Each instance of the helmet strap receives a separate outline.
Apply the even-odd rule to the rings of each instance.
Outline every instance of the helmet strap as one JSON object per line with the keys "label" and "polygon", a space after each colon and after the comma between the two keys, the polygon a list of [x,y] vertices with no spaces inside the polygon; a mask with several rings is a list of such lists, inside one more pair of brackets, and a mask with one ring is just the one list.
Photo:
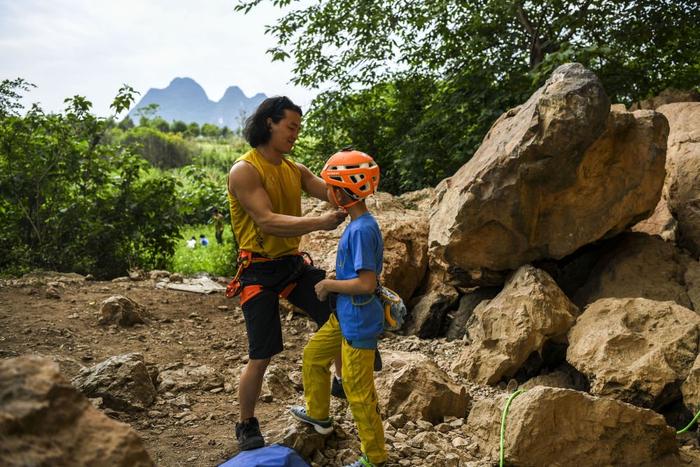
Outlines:
{"label": "helmet strap", "polygon": [[331,195],[335,204],[340,207],[344,210],[346,211],[352,206],[353,206],[363,200],[361,199],[357,199],[345,204],[341,204],[337,197],[335,193],[335,188],[339,188],[342,189],[342,187],[338,187],[334,185],[331,185]]}

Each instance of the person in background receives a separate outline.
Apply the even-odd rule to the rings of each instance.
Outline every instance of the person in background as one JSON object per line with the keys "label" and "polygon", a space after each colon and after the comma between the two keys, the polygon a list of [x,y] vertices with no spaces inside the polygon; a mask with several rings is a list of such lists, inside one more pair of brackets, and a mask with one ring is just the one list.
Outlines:
{"label": "person in background", "polygon": [[196,246],[197,242],[194,236],[190,239],[188,240],[186,246],[190,249],[194,249]]}
{"label": "person in background", "polygon": [[200,234],[200,243],[203,247],[207,247],[209,244],[209,242],[205,234]]}
{"label": "person in background", "polygon": [[215,227],[215,237],[218,245],[223,243],[224,219],[224,217],[217,208],[212,208],[212,217],[211,221],[212,221]]}

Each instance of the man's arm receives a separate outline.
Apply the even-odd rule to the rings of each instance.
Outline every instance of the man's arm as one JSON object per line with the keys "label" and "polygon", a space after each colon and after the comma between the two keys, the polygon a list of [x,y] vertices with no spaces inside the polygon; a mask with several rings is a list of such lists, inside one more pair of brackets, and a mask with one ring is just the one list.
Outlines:
{"label": "man's arm", "polygon": [[244,160],[232,166],[228,179],[228,189],[236,198],[244,209],[265,234],[281,237],[293,237],[303,235],[316,230],[334,230],[344,219],[346,215],[343,211],[333,211],[318,217],[299,217],[280,214],[272,212],[272,206],[269,196],[265,190],[257,170]]}
{"label": "man's arm", "polygon": [[326,183],[319,177],[315,175],[306,167],[302,164],[296,163],[301,173],[301,178],[302,188],[307,194],[323,201],[329,201],[327,196]]}

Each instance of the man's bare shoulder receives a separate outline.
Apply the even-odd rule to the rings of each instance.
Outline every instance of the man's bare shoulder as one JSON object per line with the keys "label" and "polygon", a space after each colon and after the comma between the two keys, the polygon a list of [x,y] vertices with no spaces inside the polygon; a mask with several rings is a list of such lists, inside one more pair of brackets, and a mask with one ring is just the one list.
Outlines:
{"label": "man's bare shoulder", "polygon": [[259,180],[259,175],[257,170],[252,164],[244,160],[240,160],[233,163],[229,173],[230,178],[234,179],[246,179],[253,178]]}
{"label": "man's bare shoulder", "polygon": [[228,178],[228,184],[229,192],[235,196],[239,195],[241,189],[244,191],[254,190],[258,187],[262,187],[262,180],[257,170],[253,165],[246,161],[241,160],[234,163],[230,170]]}

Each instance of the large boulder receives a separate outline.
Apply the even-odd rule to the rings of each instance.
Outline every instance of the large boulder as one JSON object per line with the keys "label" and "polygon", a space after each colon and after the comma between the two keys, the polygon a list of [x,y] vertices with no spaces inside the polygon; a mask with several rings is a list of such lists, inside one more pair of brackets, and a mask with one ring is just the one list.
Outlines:
{"label": "large boulder", "polygon": [[137,411],[146,409],[155,401],[157,393],[142,354],[138,353],[131,353],[112,357],[91,367],[83,369],[72,381],[73,385],[87,396],[92,398],[101,397],[105,406],[117,410]]}
{"label": "large boulder", "polygon": [[456,383],[434,362],[422,354],[397,351],[382,353],[384,368],[376,379],[376,386],[381,410],[386,418],[399,414],[403,414],[411,420],[423,419],[435,424],[443,421],[444,417],[451,416],[462,418],[466,416],[470,403],[465,387]]}
{"label": "large boulder", "polygon": [[681,386],[681,390],[683,398],[684,405],[690,409],[694,413],[700,412],[700,354],[695,361],[689,372],[688,376]]}
{"label": "large boulder", "polygon": [[658,109],[666,104],[686,102],[696,102],[700,101],[700,93],[694,90],[683,90],[672,88],[667,88],[658,95],[650,98],[633,103],[630,107],[631,111],[642,109]]}
{"label": "large boulder", "polygon": [[[594,397],[584,393],[568,389],[550,388],[540,386],[529,390],[512,400],[506,421],[504,458],[506,465],[528,466],[646,466],[679,465],[678,446],[674,430],[666,424],[662,416],[650,410],[637,407],[611,399]],[[496,398],[486,398],[475,402],[468,419],[467,430],[489,459],[497,460],[499,455],[500,421],[507,394]]]}
{"label": "large boulder", "polygon": [[610,249],[602,256],[591,270],[588,280],[574,295],[574,301],[580,308],[601,298],[615,297],[620,298],[646,298],[658,301],[671,301],[690,309],[696,309],[689,293],[693,279],[685,277],[695,269],[700,268],[697,261],[685,254],[671,243],[665,242],[660,237],[637,233],[624,233],[611,240]]}
{"label": "large boulder", "polygon": [[482,287],[464,294],[460,299],[458,309],[452,312],[452,318],[447,328],[446,337],[449,340],[453,340],[462,339],[465,335],[468,325],[471,323],[474,309],[483,302],[491,299],[497,295],[500,290],[494,287]]}
{"label": "large boulder", "polygon": [[402,330],[405,335],[415,335],[424,339],[437,337],[441,335],[449,311],[459,298],[459,294],[455,288],[446,283],[444,272],[429,271],[423,288],[425,292],[412,300],[407,318]]}
{"label": "large boulder", "polygon": [[610,103],[597,77],[577,63],[560,66],[545,84],[524,104],[503,114],[494,124],[474,156],[450,178],[440,184],[436,190],[437,205],[430,218],[429,246],[432,259],[466,283],[471,276],[477,284],[485,272],[514,269],[531,261],[548,258],[560,259],[593,241],[614,235],[649,215],[659,200],[663,183],[668,123],[662,115],[652,111],[610,112]]}
{"label": "large boulder", "polygon": [[35,356],[24,356],[0,361],[0,457],[2,465],[7,467],[46,466],[86,466],[145,467],[154,465],[140,438],[128,425],[112,420],[98,410],[59,373],[57,365],[47,359]]}
{"label": "large boulder", "polygon": [[692,252],[696,257],[700,257],[700,102],[690,102],[664,105],[657,109],[669,120],[670,130],[668,138],[667,165],[668,204],[671,212],[677,220],[677,241]]}
{"label": "large boulder", "polygon": [[578,314],[578,309],[564,294],[548,274],[531,266],[523,266],[516,271],[506,283],[503,289],[495,298],[478,306],[474,311],[475,321],[467,330],[471,343],[456,360],[453,366],[453,370],[476,382],[484,384],[495,384],[505,377],[513,377],[533,352],[541,352],[545,344],[549,341],[565,342],[566,334],[574,323]]}
{"label": "large boulder", "polygon": [[[427,239],[428,235],[428,224],[426,207],[431,195],[430,191],[423,190],[395,197],[387,193],[377,193],[367,200],[368,207],[377,221],[382,232],[385,246],[382,279],[383,284],[398,293],[407,303],[425,275],[428,264]],[[310,253],[316,266],[326,271],[329,276],[334,276],[337,246],[346,224],[332,231],[319,231],[303,236],[299,250]],[[327,204],[319,201],[305,200],[303,213],[314,215],[328,208]]]}
{"label": "large boulder", "polygon": [[686,379],[698,353],[698,340],[700,336],[700,317],[694,312],[672,302],[660,302],[642,298],[605,298],[589,304],[569,333],[569,346],[566,357],[568,362],[589,379],[591,394],[611,397],[645,407],[658,408],[680,398],[680,385]]}
{"label": "large boulder", "polygon": [[[673,216],[668,205],[668,187],[667,183],[668,177],[668,170],[667,172],[666,181],[662,190],[661,198],[654,211],[651,216],[631,227],[632,231],[661,237],[665,241],[676,242],[677,221]],[[668,164],[668,152],[667,154],[667,166]]]}

